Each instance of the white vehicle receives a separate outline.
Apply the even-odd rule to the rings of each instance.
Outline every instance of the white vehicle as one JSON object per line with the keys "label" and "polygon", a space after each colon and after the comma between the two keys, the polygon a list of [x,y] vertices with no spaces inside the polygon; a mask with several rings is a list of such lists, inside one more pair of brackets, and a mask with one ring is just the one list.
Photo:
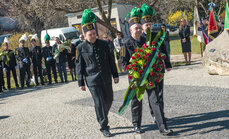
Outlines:
{"label": "white vehicle", "polygon": [[[78,31],[73,27],[66,27],[64,28],[59,28],[47,29],[47,31],[50,37],[50,44],[52,47],[55,43],[55,37],[59,37],[62,42],[67,41],[65,40],[70,39],[74,41],[76,38],[77,40],[80,34],[79,31]],[[41,40],[42,46],[45,46],[45,42],[44,38],[46,34],[46,30],[42,30],[44,31],[41,31]]]}

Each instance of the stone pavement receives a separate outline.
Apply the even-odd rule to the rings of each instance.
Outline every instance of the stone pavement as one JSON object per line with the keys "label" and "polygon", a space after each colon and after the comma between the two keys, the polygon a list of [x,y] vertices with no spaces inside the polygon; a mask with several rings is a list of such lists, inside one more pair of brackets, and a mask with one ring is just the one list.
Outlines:
{"label": "stone pavement", "polygon": [[[170,57],[172,58],[170,59],[172,63],[175,62],[185,62],[184,56],[182,55],[171,55]],[[202,59],[200,54],[192,54],[191,61],[201,61]]]}
{"label": "stone pavement", "polygon": [[[75,138],[86,139],[91,138],[96,139],[103,138],[99,131],[99,127],[95,117],[92,99],[89,92],[81,92],[77,86],[77,82],[70,82],[72,83],[48,86],[10,92],[0,95],[0,137],[4,139],[7,138],[34,138],[38,139],[43,138],[58,138],[64,139]],[[168,126],[176,132],[174,136],[168,138],[221,138],[229,139],[229,131],[229,77],[223,76],[211,76],[204,72],[201,64],[196,63],[189,66],[182,66],[174,67],[172,71],[166,73],[165,80],[164,100],[165,104],[165,114],[168,119],[169,117]],[[147,100],[147,95],[144,96],[143,107],[143,112],[142,127],[145,133],[137,136],[133,131],[131,121],[130,107],[129,106],[122,116],[118,116],[117,112],[122,103],[122,99],[128,84],[127,75],[120,76],[120,83],[113,86],[114,90],[114,100],[113,105],[109,114],[109,122],[111,127],[111,131],[114,135],[113,138],[127,139],[140,138],[146,139],[157,138],[167,138],[160,135],[157,126],[152,123],[152,119],[149,112],[149,108]]]}

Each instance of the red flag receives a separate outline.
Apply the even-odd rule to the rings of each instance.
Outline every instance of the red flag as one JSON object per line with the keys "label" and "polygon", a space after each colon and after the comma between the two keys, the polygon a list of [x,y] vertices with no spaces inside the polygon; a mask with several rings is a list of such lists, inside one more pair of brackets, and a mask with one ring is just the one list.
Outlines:
{"label": "red flag", "polygon": [[215,15],[214,14],[214,8],[212,8],[210,14],[209,20],[208,31],[208,36],[212,39],[216,38],[211,34],[217,33],[215,32],[218,32],[218,27]]}

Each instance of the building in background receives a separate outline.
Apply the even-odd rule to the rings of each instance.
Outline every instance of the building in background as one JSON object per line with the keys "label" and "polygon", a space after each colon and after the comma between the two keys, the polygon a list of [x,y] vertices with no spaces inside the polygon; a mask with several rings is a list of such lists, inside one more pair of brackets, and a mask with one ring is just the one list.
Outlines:
{"label": "building in background", "polygon": [[[123,33],[124,37],[128,36],[129,34],[129,26],[127,21],[125,21],[125,18],[128,12],[129,13],[132,9],[134,7],[136,7],[136,5],[132,4],[117,3],[113,3],[112,6],[111,19],[110,21],[112,26]],[[83,11],[80,12],[68,14],[66,15],[68,18],[68,22],[69,26],[72,26],[82,33],[81,26],[82,17]],[[96,26],[99,38],[101,38],[103,34],[107,33],[108,34],[110,33],[109,30],[102,25],[98,23],[96,23]],[[100,15],[99,10],[97,6],[96,8],[92,8],[91,11],[95,13],[100,19],[101,17],[101,13]],[[106,5],[102,7],[106,15],[108,14],[108,5]]]}

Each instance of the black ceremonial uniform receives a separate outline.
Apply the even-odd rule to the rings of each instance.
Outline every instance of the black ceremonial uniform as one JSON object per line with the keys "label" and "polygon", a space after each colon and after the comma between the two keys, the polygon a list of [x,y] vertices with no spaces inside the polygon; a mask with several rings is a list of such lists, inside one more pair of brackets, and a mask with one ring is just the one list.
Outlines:
{"label": "black ceremonial uniform", "polygon": [[[16,57],[15,59],[15,55],[13,52],[9,57],[9,61],[8,65],[7,63],[4,63],[4,68],[6,69],[7,81],[7,85],[9,90],[11,88],[10,77],[10,71],[12,71],[13,76],[15,83],[16,87],[19,87],[17,78],[16,69],[15,67],[17,66]],[[9,49],[10,50],[5,50],[2,52],[6,52],[10,53],[13,51]],[[5,56],[3,56],[3,59],[5,59]]]}
{"label": "black ceremonial uniform", "polygon": [[3,90],[2,90],[4,86],[4,82],[3,71],[3,62],[1,56],[0,58],[0,92],[3,92]]}
{"label": "black ceremonial uniform", "polygon": [[35,81],[36,85],[39,85],[37,71],[39,72],[39,76],[41,80],[41,84],[44,85],[43,77],[42,68],[42,60],[41,47],[39,46],[34,46],[30,48],[31,55],[33,66],[33,70],[35,78]]}
{"label": "black ceremonial uniform", "polygon": [[42,48],[42,55],[45,61],[45,64],[48,76],[49,82],[50,85],[52,82],[51,74],[51,70],[52,70],[52,74],[53,72],[55,82],[57,83],[57,77],[56,66],[54,58],[53,60],[52,47],[50,46],[46,46]]}
{"label": "black ceremonial uniform", "polygon": [[108,120],[107,116],[113,100],[112,79],[112,74],[114,78],[118,77],[118,74],[115,63],[114,58],[110,53],[110,51],[107,42],[103,41],[104,40],[97,39],[95,43],[91,43],[87,41],[85,41],[78,46],[77,49],[77,59],[76,63],[77,77],[79,86],[85,86],[85,81],[92,95],[95,104],[95,108],[97,119],[101,127],[101,131],[109,129],[108,124]]}
{"label": "black ceremonial uniform", "polygon": [[[168,128],[167,127],[164,115],[164,107],[163,96],[164,80],[161,81],[161,82],[156,85],[156,87],[150,90],[146,90],[149,97],[148,96],[149,102],[151,116],[156,118],[156,121],[160,130],[160,125],[164,125],[163,127]],[[172,68],[169,58],[169,56],[166,50],[166,46],[164,42],[163,42],[160,47],[160,52],[165,54],[166,58],[164,61],[165,67],[168,68]],[[141,36],[142,39],[145,43],[146,39],[146,35],[144,32]],[[152,31],[151,36],[152,40],[156,37],[157,33],[153,32]],[[163,73],[165,73],[165,69],[163,69]],[[160,107],[157,106],[158,104]],[[162,116],[159,116],[160,114]],[[159,104],[158,102],[159,100]],[[158,116],[156,116],[157,114]],[[160,111],[159,109],[160,108]]]}
{"label": "black ceremonial uniform", "polygon": [[30,87],[30,63],[31,65],[30,60],[30,55],[29,48],[25,47],[21,47],[23,48],[16,48],[15,50],[17,62],[19,69],[19,77],[21,88],[24,88],[24,84],[25,78],[26,76],[26,83],[27,87]]}
{"label": "black ceremonial uniform", "polygon": [[[163,81],[160,82],[160,83],[156,85],[156,87],[150,90],[146,90],[148,97],[150,109],[152,116],[156,118],[158,127],[159,127],[159,130],[163,130],[163,129],[167,128],[166,122],[164,117],[163,108],[163,96],[162,98],[163,90]],[[123,65],[125,68],[128,64],[129,66],[129,61],[133,53],[136,46],[141,47],[146,41],[146,34],[142,34],[139,42],[131,37],[125,41],[124,46]],[[135,127],[139,127],[141,126],[142,112],[142,101],[139,102],[135,96],[132,100],[131,104],[132,118],[132,122]],[[168,56],[167,55],[166,48],[164,43],[161,44],[163,45],[159,48],[161,52],[166,54],[166,57]],[[167,68],[169,68],[172,66],[171,65],[167,57],[166,60],[165,59],[165,63]],[[152,33],[152,40],[157,35],[156,33]],[[160,95],[160,97],[156,97],[159,95]]]}

